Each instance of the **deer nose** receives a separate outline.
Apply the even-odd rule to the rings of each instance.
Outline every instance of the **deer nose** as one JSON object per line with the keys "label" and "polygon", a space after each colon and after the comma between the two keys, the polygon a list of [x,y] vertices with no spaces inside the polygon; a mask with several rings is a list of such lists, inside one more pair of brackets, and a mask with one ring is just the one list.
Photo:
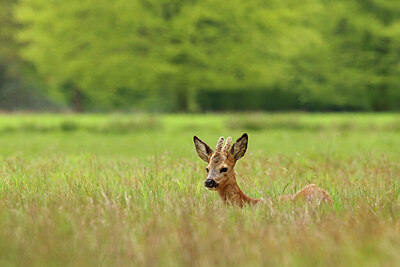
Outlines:
{"label": "deer nose", "polygon": [[206,179],[205,182],[205,187],[209,188],[213,188],[218,186],[218,184],[212,179]]}

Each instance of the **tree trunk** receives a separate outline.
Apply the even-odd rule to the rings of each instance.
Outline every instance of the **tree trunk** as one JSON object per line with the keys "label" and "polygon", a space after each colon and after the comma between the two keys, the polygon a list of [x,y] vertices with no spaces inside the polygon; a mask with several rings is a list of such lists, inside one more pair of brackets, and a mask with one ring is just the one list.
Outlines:
{"label": "tree trunk", "polygon": [[77,87],[73,87],[73,105],[74,111],[79,113],[83,112],[82,99],[82,93]]}

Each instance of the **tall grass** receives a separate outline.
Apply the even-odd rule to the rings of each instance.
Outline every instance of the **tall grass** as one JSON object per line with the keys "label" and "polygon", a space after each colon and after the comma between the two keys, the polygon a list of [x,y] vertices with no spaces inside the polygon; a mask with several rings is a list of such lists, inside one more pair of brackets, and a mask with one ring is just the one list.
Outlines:
{"label": "tall grass", "polygon": [[[87,115],[78,116],[52,115],[1,115],[0,130],[13,126],[13,131],[3,131],[0,137],[0,266],[100,265],[143,266],[207,266],[211,265],[258,266],[270,265],[275,266],[361,266],[393,266],[399,262],[400,232],[400,132],[389,126],[400,118],[395,114],[365,115],[332,114],[328,115],[288,114],[272,115],[277,126],[254,128],[243,126],[231,126],[231,121],[255,115],[184,115],[152,116],[144,115],[140,118],[154,118],[155,124],[143,119],[143,126],[130,128],[130,122],[142,120],[127,115],[113,116]],[[196,156],[191,137],[196,134],[213,147],[220,135],[232,135],[235,139],[243,130],[250,134],[248,153],[237,164],[238,181],[244,192],[253,197],[279,196],[285,188],[285,193],[294,192],[310,182],[315,183],[329,192],[333,199],[333,207],[274,203],[241,209],[223,205],[214,192],[207,191],[203,185],[205,176],[204,163]],[[282,127],[278,125],[279,119],[288,124],[288,117],[300,118],[300,125],[318,125],[313,130],[303,127]],[[121,121],[128,122],[116,130],[97,130]],[[351,127],[337,128],[334,123],[354,121]],[[25,127],[26,123],[50,128],[44,131]],[[374,130],[366,131],[369,124],[380,125]],[[257,114],[264,120],[269,120],[270,114]]]}

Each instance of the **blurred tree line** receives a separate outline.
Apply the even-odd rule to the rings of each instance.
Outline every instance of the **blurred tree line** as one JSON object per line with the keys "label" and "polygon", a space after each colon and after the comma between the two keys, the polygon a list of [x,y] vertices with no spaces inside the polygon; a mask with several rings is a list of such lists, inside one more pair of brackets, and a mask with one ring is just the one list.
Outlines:
{"label": "blurred tree line", "polygon": [[132,110],[173,111],[228,110],[365,110],[400,110],[400,1],[388,0],[269,0],[226,1],[218,0],[68,0],[0,0],[0,109],[26,108],[31,109],[49,107],[53,109],[69,107],[79,111]]}

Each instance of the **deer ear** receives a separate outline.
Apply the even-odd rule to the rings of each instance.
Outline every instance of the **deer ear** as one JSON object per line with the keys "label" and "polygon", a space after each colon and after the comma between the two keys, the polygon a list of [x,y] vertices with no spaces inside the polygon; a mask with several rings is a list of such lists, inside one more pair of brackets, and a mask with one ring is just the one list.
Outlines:
{"label": "deer ear", "polygon": [[195,136],[194,137],[194,142],[196,150],[199,156],[203,161],[208,162],[209,160],[209,159],[213,153],[213,150],[205,143]]}
{"label": "deer ear", "polygon": [[238,160],[243,157],[247,149],[248,141],[248,137],[247,133],[244,133],[232,146],[229,152],[235,159],[236,160]]}

